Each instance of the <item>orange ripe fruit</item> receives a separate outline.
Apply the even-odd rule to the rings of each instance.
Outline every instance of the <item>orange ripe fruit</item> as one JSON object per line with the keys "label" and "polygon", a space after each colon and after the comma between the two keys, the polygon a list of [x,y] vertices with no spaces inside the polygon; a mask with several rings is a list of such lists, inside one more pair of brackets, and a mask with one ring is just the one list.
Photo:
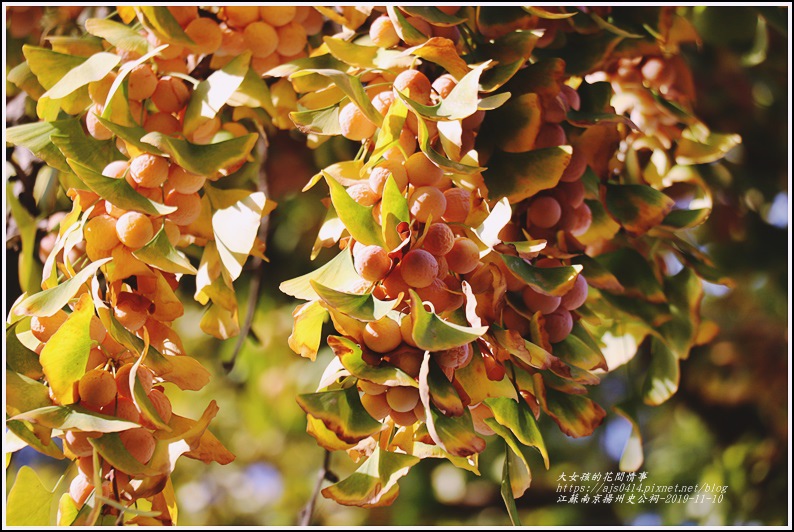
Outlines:
{"label": "orange ripe fruit", "polygon": [[102,108],[101,104],[93,104],[85,116],[87,130],[92,137],[98,140],[107,140],[113,137],[113,133],[108,129],[99,121],[98,116],[101,116],[102,112]]}
{"label": "orange ripe fruit", "polygon": [[370,27],[369,34],[372,41],[375,45],[384,48],[389,48],[396,45],[401,41],[390,18],[386,15],[382,15],[374,20]]}
{"label": "orange ripe fruit", "polygon": [[158,415],[163,422],[167,423],[171,420],[173,412],[171,402],[163,392],[157,389],[153,389],[148,395],[149,400],[151,401]]}
{"label": "orange ripe fruit", "polygon": [[211,54],[218,50],[222,43],[222,33],[218,24],[210,18],[203,17],[192,20],[185,29],[185,33],[196,43],[190,47],[195,54]]}
{"label": "orange ripe fruit", "polygon": [[[298,8],[295,6],[259,6],[259,15],[262,20],[275,27],[283,26],[293,21],[297,14]],[[304,21],[308,15],[308,14],[303,15]]]}
{"label": "orange ripe fruit", "polygon": [[230,26],[239,27],[244,27],[251,23],[256,21],[260,18],[258,6],[225,6],[222,12],[225,16],[225,20]]}
{"label": "orange ripe fruit", "polygon": [[83,230],[85,241],[99,251],[107,251],[111,250],[118,245],[120,241],[116,232],[116,219],[106,214],[101,214],[90,219],[85,225]]}
{"label": "orange ripe fruit", "polygon": [[118,75],[114,72],[111,72],[102,79],[98,81],[90,82],[88,85],[89,96],[94,103],[101,105],[105,104],[113,83]]}
{"label": "orange ripe fruit", "polygon": [[366,346],[374,352],[383,353],[389,352],[397,348],[402,343],[402,338],[399,325],[395,321],[388,317],[384,317],[379,320],[367,323],[363,333],[363,340]]}
{"label": "orange ripe fruit", "polygon": [[389,389],[386,393],[386,398],[389,405],[392,410],[403,413],[412,411],[419,401],[419,392],[417,388],[406,386],[396,386]]}
{"label": "orange ripe fruit", "polygon": [[560,305],[561,297],[547,295],[536,291],[532,288],[528,286],[522,290],[522,297],[526,306],[532,313],[539,312],[545,314],[549,314],[555,311]]}
{"label": "orange ripe fruit", "polygon": [[444,192],[446,203],[446,208],[443,214],[443,218],[449,222],[464,223],[471,209],[471,195],[468,190],[460,188],[450,188]]}
{"label": "orange ripe fruit", "polygon": [[[148,317],[148,311],[149,301],[139,294],[125,293],[120,294],[114,310],[114,314],[117,320],[127,329],[131,331],[137,331],[144,325]],[[122,297],[126,295],[130,297]]]}
{"label": "orange ripe fruit", "polygon": [[401,273],[402,277],[408,285],[417,288],[422,288],[430,285],[438,275],[438,263],[435,258],[431,254],[424,250],[418,249],[414,249],[405,254],[401,262]]}
{"label": "orange ripe fruit", "polygon": [[190,224],[197,220],[201,212],[201,198],[198,193],[186,194],[182,194],[175,191],[172,191],[167,194],[165,201],[166,205],[177,207],[177,210],[167,215],[167,218],[179,226],[185,226]]}
{"label": "orange ripe fruit", "polygon": [[529,222],[536,227],[545,228],[553,228],[559,221],[562,214],[562,210],[559,202],[554,198],[550,196],[541,196],[533,200],[528,207],[527,216]]}
{"label": "orange ripe fruit", "polygon": [[377,282],[384,278],[388,273],[391,268],[391,261],[385,249],[375,245],[365,246],[358,243],[353,248],[354,265],[357,272],[366,280],[372,282]]}
{"label": "orange ripe fruit", "polygon": [[197,192],[202,189],[206,180],[205,176],[191,173],[186,170],[177,164],[172,164],[170,167],[167,180],[169,186],[173,187],[173,190],[181,194],[191,194]]}
{"label": "orange ripe fruit", "polygon": [[432,87],[439,95],[442,99],[447,97],[452,90],[457,84],[457,82],[453,76],[449,74],[445,74],[440,76],[432,83]]}
{"label": "orange ripe fruit", "polygon": [[[132,393],[130,389],[129,377],[134,363],[128,363],[119,368],[115,377],[119,395],[128,398],[132,398]],[[144,392],[147,394],[152,391],[154,376],[150,369],[145,366],[139,366],[136,375],[137,380],[142,384]]]}
{"label": "orange ripe fruit", "polygon": [[573,325],[573,321],[571,313],[568,311],[563,309],[559,309],[555,312],[546,316],[545,317],[545,328],[549,336],[549,340],[552,344],[557,343],[563,340],[571,333]]}
{"label": "orange ripe fruit", "polygon": [[147,153],[144,153],[135,157],[130,164],[130,176],[139,186],[147,188],[160,187],[166,180],[169,173],[169,160],[163,157]]}
{"label": "orange ripe fruit", "polygon": [[[132,400],[132,399],[119,396],[116,401],[111,402],[100,409],[100,413],[139,424],[141,417],[140,413]],[[117,386],[118,384],[118,375],[117,377]]]}
{"label": "orange ripe fruit", "polygon": [[136,250],[142,247],[150,241],[154,235],[153,226],[151,221],[147,215],[130,211],[120,216],[116,222],[116,230],[119,241],[129,248]]}
{"label": "orange ripe fruit", "polygon": [[407,96],[411,99],[419,103],[424,104],[430,103],[431,88],[431,84],[428,78],[422,73],[414,69],[409,69],[399,74],[395,79],[393,86],[395,90]]}
{"label": "orange ripe fruit", "polygon": [[436,278],[428,286],[417,289],[417,293],[421,300],[432,303],[435,312],[438,313],[445,311],[452,305],[453,301],[452,295],[447,290],[447,286],[440,278]]}
{"label": "orange ripe fruit", "polygon": [[409,286],[402,277],[401,272],[401,264],[398,264],[390,274],[383,280],[382,287],[386,295],[390,299],[395,299],[401,293],[408,295]]}
{"label": "orange ripe fruit", "polygon": [[560,303],[561,307],[568,310],[574,310],[580,307],[586,301],[588,293],[588,285],[586,280],[582,274],[577,277],[573,287],[568,292],[562,296]]}
{"label": "orange ripe fruit", "polygon": [[414,218],[418,221],[424,223],[432,217],[433,220],[439,220],[446,209],[447,205],[445,196],[438,188],[427,186],[417,188],[411,196],[409,202],[409,209]]}
{"label": "orange ripe fruit", "polygon": [[150,65],[144,63],[137,66],[130,71],[128,75],[128,99],[133,100],[140,101],[150,97],[154,92],[156,88],[158,80]]}
{"label": "orange ripe fruit", "polygon": [[117,393],[117,387],[114,377],[108,372],[101,369],[92,369],[84,374],[78,382],[78,390],[81,402],[94,407],[101,407],[111,402],[115,397]]}
{"label": "orange ripe fruit", "polygon": [[386,394],[384,393],[374,395],[366,393],[361,398],[362,405],[369,414],[376,420],[381,420],[390,414],[391,410],[388,404]]}
{"label": "orange ripe fruit", "polygon": [[178,119],[169,113],[159,112],[150,115],[145,118],[143,127],[148,132],[159,132],[168,136],[178,136],[181,132],[182,126]]}
{"label": "orange ripe fruit", "polygon": [[151,97],[152,101],[160,111],[168,113],[176,113],[185,107],[190,97],[190,91],[185,82],[178,78],[170,76],[164,76],[158,81],[154,92]]}
{"label": "orange ripe fruit", "polygon": [[416,187],[429,186],[437,186],[443,177],[443,170],[433,163],[424,153],[420,151],[410,156],[405,163],[405,169],[410,183]]}
{"label": "orange ripe fruit", "polygon": [[167,8],[180,26],[186,27],[189,23],[198,18],[198,6],[181,5],[176,6],[168,6]]}
{"label": "orange ripe fruit", "polygon": [[88,440],[88,438],[97,438],[101,436],[101,433],[97,432],[85,432],[74,430],[69,430],[64,433],[64,441],[65,443],[73,454],[79,457],[93,455],[93,447]]}
{"label": "orange ripe fruit", "polygon": [[140,463],[145,464],[149,462],[153,455],[156,442],[154,437],[148,429],[144,428],[134,428],[120,432],[119,437],[129,453]]}
{"label": "orange ripe fruit", "polygon": [[451,250],[454,243],[455,237],[451,229],[444,223],[433,223],[427,228],[422,247],[430,253],[434,255],[441,256],[445,255]]}
{"label": "orange ripe fruit", "polygon": [[252,51],[253,57],[266,57],[277,51],[279,42],[279,38],[277,33],[273,26],[265,22],[258,21],[250,24],[246,27],[243,33],[244,39],[247,47]]}
{"label": "orange ripe fruit", "polygon": [[408,179],[404,167],[401,162],[384,160],[371,170],[368,180],[370,188],[379,196],[382,196],[386,181],[391,174],[398,189],[403,192],[408,184]]}
{"label": "orange ripe fruit", "polygon": [[359,204],[367,207],[372,206],[380,200],[379,196],[372,190],[367,182],[353,184],[347,188],[347,194]]}
{"label": "orange ripe fruit", "polygon": [[354,102],[349,102],[340,110],[339,117],[340,127],[342,131],[342,135],[350,140],[359,141],[369,138],[374,134],[377,128],[376,124],[372,123],[357,106]]}
{"label": "orange ripe fruit", "polygon": [[319,12],[314,9],[311,9],[302,24],[306,29],[307,35],[314,35],[320,32],[324,26],[325,20],[323,16]]}
{"label": "orange ripe fruit", "polygon": [[93,491],[94,487],[91,479],[87,476],[81,473],[74,478],[70,484],[69,490],[69,494],[74,503],[77,508],[81,508]]}
{"label": "orange ripe fruit", "polygon": [[276,29],[279,41],[277,48],[278,53],[284,56],[293,56],[299,53],[305,49],[307,42],[307,36],[305,28],[300,24],[295,22],[291,22]]}
{"label": "orange ripe fruit", "polygon": [[372,103],[376,110],[384,117],[393,103],[395,98],[393,91],[379,91],[372,99]]}
{"label": "orange ripe fruit", "polygon": [[475,269],[479,263],[479,249],[476,243],[470,239],[465,237],[458,237],[455,241],[451,250],[444,256],[447,260],[450,270],[456,273],[463,274],[469,273]]}
{"label": "orange ripe fruit", "polygon": [[254,57],[251,62],[251,66],[258,75],[262,76],[267,72],[281,64],[281,58],[277,52],[276,52],[264,57]]}

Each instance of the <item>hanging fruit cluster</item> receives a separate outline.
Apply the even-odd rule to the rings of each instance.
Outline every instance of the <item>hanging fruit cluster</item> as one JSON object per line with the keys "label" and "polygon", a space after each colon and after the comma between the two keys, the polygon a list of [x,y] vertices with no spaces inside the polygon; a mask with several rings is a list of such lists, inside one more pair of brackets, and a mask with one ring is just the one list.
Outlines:
{"label": "hanging fruit cluster", "polygon": [[[283,292],[308,301],[296,309],[291,345],[298,354],[314,359],[320,346],[323,323],[330,317],[338,334],[327,337],[334,356],[316,392],[298,397],[308,417],[308,430],[326,450],[344,450],[361,465],[357,474],[324,489],[323,494],[343,504],[374,506],[389,504],[398,494],[397,480],[422,458],[442,458],[477,473],[477,457],[494,434],[506,444],[505,499],[521,496],[530,485],[528,447],[536,448],[548,467],[548,456],[539,424],[547,415],[569,437],[588,436],[607,414],[587,393],[614,366],[602,352],[604,335],[629,339],[636,346],[651,337],[651,365],[640,393],[626,398],[620,413],[630,418],[633,401],[658,404],[673,394],[679,362],[705,334],[698,335],[700,276],[715,280],[708,260],[678,232],[703,222],[711,205],[694,164],[716,160],[739,139],[712,135],[688,111],[692,96],[684,61],[676,54],[680,41],[695,38],[673,9],[648,9],[643,24],[658,31],[635,35],[617,24],[621,14],[604,9],[481,8],[375,7],[367,19],[350,10],[333,13],[342,30],[301,61],[265,73],[289,80],[295,93],[290,118],[315,146],[338,134],[360,145],[356,158],[325,167],[305,188],[325,180],[330,190],[329,210],[314,251],[339,243],[342,252],[318,270],[280,285]],[[667,270],[671,260],[686,264],[680,273]],[[582,48],[597,51],[582,58]]]}
{"label": "hanging fruit cluster", "polygon": [[[274,205],[258,187],[266,130],[299,128],[313,149],[337,136],[359,153],[325,168],[305,186],[328,185],[328,211],[313,251],[338,245],[341,253],[315,271],[282,284],[283,292],[306,301],[295,310],[291,348],[313,360],[320,349],[323,324],[330,317],[337,332],[326,340],[335,355],[315,392],[298,397],[311,433],[325,449],[346,451],[367,475],[354,475],[322,490],[342,505],[389,505],[398,494],[397,480],[422,458],[441,458],[478,473],[478,455],[494,437],[505,442],[505,498],[508,506],[529,487],[529,446],[550,464],[540,427],[546,416],[570,437],[589,436],[607,414],[587,393],[614,364],[605,354],[607,337],[640,346],[648,338],[651,359],[644,383],[615,410],[630,418],[634,402],[661,403],[676,391],[679,360],[708,335],[699,326],[700,279],[723,281],[685,231],[708,217],[711,197],[695,165],[719,160],[739,139],[712,133],[691,114],[692,85],[677,46],[698,37],[674,8],[641,8],[628,16],[616,8],[238,6],[120,7],[112,17],[84,19],[87,38],[53,40],[50,47],[28,45],[7,78],[34,101],[37,121],[7,129],[7,142],[30,150],[46,163],[73,205],[47,240],[41,285],[30,282],[9,316],[8,427],[19,441],[53,457],[75,459],[79,472],[61,503],[58,524],[173,524],[176,515],[170,476],[178,456],[225,463],[234,458],[206,428],[218,409],[213,401],[198,421],[172,413],[167,383],[189,391],[203,388],[210,374],[185,352],[172,324],[185,312],[176,292],[184,275],[195,275],[195,301],[207,307],[200,329],[223,340],[240,332],[233,284],[249,256],[264,257],[258,226]],[[9,8],[9,18],[31,17],[24,8]],[[63,453],[51,438],[63,438]],[[31,260],[33,245],[22,245]]]}

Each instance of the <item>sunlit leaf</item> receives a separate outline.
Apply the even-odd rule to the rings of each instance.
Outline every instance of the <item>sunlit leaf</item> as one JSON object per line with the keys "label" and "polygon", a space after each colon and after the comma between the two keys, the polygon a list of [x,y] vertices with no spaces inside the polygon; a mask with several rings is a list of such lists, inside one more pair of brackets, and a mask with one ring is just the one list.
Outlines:
{"label": "sunlit leaf", "polygon": [[698,138],[688,129],[683,132],[682,137],[678,142],[675,154],[675,159],[677,163],[686,165],[703,164],[714,162],[724,157],[726,153],[736,146],[741,143],[741,137],[736,134],[729,134],[709,133],[706,138]]}
{"label": "sunlit leaf", "polygon": [[11,127],[6,129],[6,142],[16,146],[21,146],[26,148],[49,165],[63,172],[71,172],[71,169],[67,163],[65,158],[59,149],[51,140],[52,134],[70,137],[76,137],[85,136],[79,120],[74,118],[69,118],[50,122],[40,121]]}
{"label": "sunlit leaf", "polygon": [[499,381],[493,381],[488,378],[482,356],[480,352],[476,347],[476,344],[472,344],[474,352],[470,363],[464,367],[455,371],[455,378],[468,395],[472,404],[477,404],[487,397],[509,397],[516,398],[517,394],[515,389],[510,381],[506,376]]}
{"label": "sunlit leaf", "polygon": [[400,386],[418,387],[417,381],[400,369],[385,362],[377,366],[367,363],[363,358],[361,348],[355,343],[347,338],[336,336],[329,336],[328,345],[338,357],[343,367],[349,371],[351,375],[367,381],[391,387]]}
{"label": "sunlit leaf", "polygon": [[527,283],[535,290],[553,296],[560,296],[566,293],[571,289],[582,269],[579,265],[544,268],[533,266],[523,259],[509,255],[502,255],[502,259],[514,274]]}
{"label": "sunlit leaf", "polygon": [[375,245],[385,247],[383,240],[381,228],[372,215],[372,207],[367,207],[356,202],[348,193],[343,186],[332,177],[323,172],[331,194],[331,199],[338,216],[354,239],[364,245]]}
{"label": "sunlit leaf", "polygon": [[410,46],[418,45],[428,40],[429,36],[420,31],[408,22],[402,11],[395,6],[388,5],[387,12],[393,24],[395,30],[400,39]]}
{"label": "sunlit leaf", "polygon": [[105,40],[114,46],[118,49],[136,53],[142,55],[147,53],[149,46],[146,38],[128,26],[108,19],[91,18],[85,21],[85,27],[87,32]]}
{"label": "sunlit leaf", "polygon": [[48,97],[54,100],[64,98],[80,88],[87,85],[91,82],[98,81],[104,78],[120,62],[121,58],[115,54],[105,52],[101,52],[93,55],[83,62],[73,68],[59,79],[41,98]]}
{"label": "sunlit leaf", "polygon": [[306,69],[292,75],[290,79],[311,74],[317,74],[328,78],[344,92],[350,99],[361,111],[369,121],[376,125],[380,125],[383,118],[375,108],[367,95],[359,78],[342,71],[330,69]]}
{"label": "sunlit leaf", "polygon": [[110,202],[115,206],[125,210],[131,210],[157,216],[174,212],[176,208],[155,202],[138,193],[125,179],[119,179],[105,176],[93,169],[76,160],[68,159],[68,164],[79,178],[92,190],[104,199]]}
{"label": "sunlit leaf", "polygon": [[290,112],[289,117],[300,131],[306,134],[310,133],[327,136],[341,135],[342,131],[339,120],[339,105],[333,105],[325,108],[300,111]]}
{"label": "sunlit leaf", "polygon": [[381,429],[381,423],[371,417],[363,407],[356,386],[342,390],[335,390],[297,396],[298,405],[308,414],[322,421],[327,428],[332,431],[343,441],[353,443],[360,441]]}
{"label": "sunlit leaf", "polygon": [[22,466],[19,471],[13,485],[8,493],[6,503],[7,512],[5,516],[6,525],[18,527],[22,526],[47,527],[51,525],[50,519],[51,507],[56,499],[54,493],[45,487],[34,469],[28,466]]}
{"label": "sunlit leaf", "polygon": [[332,55],[344,63],[362,68],[380,68],[409,67],[413,59],[404,56],[400,51],[394,50],[389,50],[376,46],[365,46],[353,43],[337,38],[326,35],[323,39],[329,50]]}
{"label": "sunlit leaf", "polygon": [[133,255],[140,260],[163,271],[174,273],[189,274],[196,275],[196,270],[184,254],[173,247],[167,237],[164,228],[161,228],[151,241],[141,248],[133,252]]}
{"label": "sunlit leaf", "polygon": [[495,420],[501,425],[509,429],[518,440],[524,445],[534,447],[542,456],[547,470],[549,466],[548,453],[541,433],[534,416],[523,399],[515,400],[508,398],[501,397],[485,399],[485,403],[494,414]]}
{"label": "sunlit leaf", "polygon": [[233,280],[237,279],[242,272],[243,266],[250,255],[257,236],[262,218],[272,210],[274,204],[268,200],[263,192],[253,192],[237,189],[223,190],[210,186],[205,185],[205,192],[209,198],[214,211],[212,215],[212,228],[221,261]]}
{"label": "sunlit leaf", "polygon": [[97,413],[80,406],[63,406],[55,405],[40,408],[19,414],[12,419],[24,420],[39,424],[49,428],[64,430],[77,430],[89,432],[101,432],[105,433],[118,432],[133,428],[140,427],[137,423]]}
{"label": "sunlit leaf", "polygon": [[602,422],[606,413],[599,405],[586,396],[580,395],[569,395],[544,386],[540,375],[536,374],[534,378],[536,385],[537,397],[543,409],[555,422],[563,433],[574,438],[589,436]]}
{"label": "sunlit leaf", "polygon": [[654,337],[651,341],[651,361],[642,389],[643,400],[649,405],[658,405],[663,403],[677,391],[680,379],[679,359],[662,341]]}
{"label": "sunlit leaf", "polygon": [[236,57],[221,69],[214,72],[204,80],[200,82],[191,95],[183,120],[183,134],[189,135],[207,121],[213,119],[220,111],[242,84],[245,77],[248,72],[251,55],[250,51],[246,51]]}
{"label": "sunlit leaf", "polygon": [[428,372],[420,372],[419,383],[420,393],[429,393],[431,403],[445,415],[450,416],[458,416],[464,413],[465,407],[456,389],[447,378],[439,366],[431,356],[428,362]]}
{"label": "sunlit leaf", "polygon": [[471,343],[484,334],[488,330],[488,326],[474,327],[465,327],[442,319],[434,313],[429,312],[424,308],[421,298],[411,289],[411,298],[412,336],[415,343],[418,348],[432,352],[450,349]]}
{"label": "sunlit leaf", "polygon": [[327,311],[322,307],[317,300],[297,306],[293,312],[293,329],[291,334],[288,338],[288,343],[291,349],[296,353],[304,357],[314,361],[320,346],[322,329],[324,323],[327,319],[328,315]]}
{"label": "sunlit leaf", "polygon": [[88,438],[89,442],[106,461],[115,468],[131,475],[156,475],[157,471],[147,465],[141,463],[131,454],[122,441],[118,433],[107,433],[98,438]]}
{"label": "sunlit leaf", "polygon": [[16,323],[6,328],[6,335],[5,352],[6,366],[15,372],[35,380],[44,376],[38,355],[23,344],[17,336],[16,329],[18,324]]}
{"label": "sunlit leaf", "polygon": [[607,184],[605,192],[605,206],[612,217],[631,234],[637,236],[660,224],[670,212],[675,204],[673,200],[666,195],[646,185],[611,185]]}
{"label": "sunlit leaf", "polygon": [[144,136],[141,141],[153,145],[162,151],[170,155],[174,161],[188,171],[196,174],[212,176],[221,170],[229,167],[242,161],[249,155],[257,140],[259,134],[253,133],[211,144],[194,144],[184,140],[170,137],[158,132],[151,132]]}
{"label": "sunlit leaf", "polygon": [[492,334],[501,347],[505,349],[511,354],[529,366],[541,369],[546,369],[551,367],[555,357],[543,348],[523,338],[518,331],[508,330],[497,327],[492,325]]}
{"label": "sunlit leaf", "polygon": [[278,288],[286,294],[298,299],[311,300],[320,299],[309,282],[313,280],[322,285],[341,291],[350,290],[361,279],[354,267],[351,253],[347,250],[343,250],[336,257],[314,271],[299,277],[281,283]]}
{"label": "sunlit leaf", "polygon": [[386,301],[377,299],[372,293],[368,294],[353,294],[339,291],[323,286],[316,282],[310,281],[312,286],[321,299],[336,310],[359,320],[368,322],[378,320],[385,316],[397,306],[401,302],[398,300]]}
{"label": "sunlit leaf", "polygon": [[503,466],[502,478],[500,484],[500,491],[510,519],[513,526],[522,526],[515,500],[513,484],[510,474],[510,450],[506,448],[505,462]]}
{"label": "sunlit leaf", "polygon": [[135,8],[145,15],[145,20],[152,29],[166,42],[190,46],[196,43],[187,35],[171,13],[165,6],[138,6]]}
{"label": "sunlit leaf", "polygon": [[631,432],[622,452],[619,464],[620,471],[638,471],[642,465],[644,460],[644,456],[642,444],[642,437],[637,419],[635,406],[627,402],[613,406],[613,411],[627,420],[631,423]]}
{"label": "sunlit leaf", "polygon": [[511,203],[516,203],[522,200],[533,196],[540,191],[555,187],[571,159],[572,150],[570,146],[561,146],[534,150],[521,153],[494,153],[488,163],[488,168],[483,174],[486,184],[491,195],[495,197],[507,197]]}
{"label": "sunlit leaf", "polygon": [[395,500],[399,492],[398,480],[407,474],[411,467],[419,462],[419,458],[406,454],[389,452],[376,447],[375,451],[355,472],[345,479],[322,490],[322,495],[333,500],[340,504],[369,508],[389,505]]}
{"label": "sunlit leaf", "polygon": [[438,114],[450,120],[456,120],[465,118],[472,115],[477,111],[479,101],[478,96],[479,80],[484,70],[490,66],[489,63],[483,63],[464,75],[450,92],[448,96],[443,99],[438,110]]}

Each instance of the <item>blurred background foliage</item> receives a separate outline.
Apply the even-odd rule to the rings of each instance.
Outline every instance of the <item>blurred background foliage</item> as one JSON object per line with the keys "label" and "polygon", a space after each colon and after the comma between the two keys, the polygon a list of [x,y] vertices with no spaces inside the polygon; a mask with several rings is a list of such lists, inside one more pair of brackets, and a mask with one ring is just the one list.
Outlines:
{"label": "blurred background foliage", "polygon": [[[546,472],[539,458],[533,465],[533,486],[518,503],[523,525],[785,525],[788,513],[789,372],[788,258],[790,173],[788,166],[789,138],[788,8],[685,7],[703,42],[682,51],[694,74],[698,98],[695,113],[714,131],[739,133],[744,141],[723,161],[703,168],[716,198],[710,220],[691,234],[735,283],[732,287],[708,285],[702,314],[720,327],[713,343],[695,349],[683,364],[680,391],[663,406],[638,411],[648,481],[660,485],[714,483],[729,486],[722,504],[558,504],[557,479],[561,473],[615,471],[632,426],[613,411],[593,436],[574,441],[556,430],[544,430],[552,466]],[[277,289],[280,282],[315,268],[309,260],[314,240],[325,213],[320,186],[305,194],[299,191],[315,171],[351,148],[344,140],[334,139],[312,153],[300,139],[282,131],[272,139],[266,166],[269,194],[279,205],[268,221],[268,263],[243,275],[238,293],[241,310],[252,297],[257,301],[252,327],[230,372],[223,366],[234,354],[236,340],[222,342],[205,336],[195,326],[202,311],[192,300],[193,286],[183,285],[186,314],[175,323],[188,351],[214,373],[211,383],[199,392],[167,391],[177,413],[190,417],[200,416],[200,408],[213,398],[222,408],[211,429],[238,458],[227,467],[182,460],[174,473],[180,525],[292,525],[312,494],[325,453],[305,431],[305,415],[294,400],[296,394],[312,392],[332,354],[326,347],[315,364],[294,354],[287,345],[295,302]],[[490,446],[480,459],[481,478],[440,461],[422,461],[401,483],[401,495],[392,507],[367,510],[340,506],[319,497],[313,523],[323,525],[509,525],[498,490],[503,458],[499,446]],[[26,449],[16,455],[6,471],[8,486],[21,465],[35,461],[46,485],[53,486],[65,465]],[[642,379],[623,366],[606,377],[597,400],[608,406]],[[13,223],[7,235],[7,307],[19,294]],[[346,457],[331,457],[331,470],[343,477],[356,467]],[[6,52],[9,65],[23,40],[8,34]],[[32,212],[59,207],[22,199]],[[255,275],[262,275],[259,294],[249,293]]]}

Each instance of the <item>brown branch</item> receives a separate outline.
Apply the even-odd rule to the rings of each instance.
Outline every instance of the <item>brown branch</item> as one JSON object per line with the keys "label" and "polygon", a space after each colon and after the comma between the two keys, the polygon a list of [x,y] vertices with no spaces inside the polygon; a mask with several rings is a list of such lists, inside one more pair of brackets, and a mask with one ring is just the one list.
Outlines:
{"label": "brown branch", "polygon": [[314,490],[312,496],[300,512],[298,516],[298,526],[310,526],[312,517],[316,503],[321,491],[323,481],[327,480],[331,482],[337,482],[338,478],[330,469],[330,464],[331,452],[325,449],[323,464],[318,473]]}

